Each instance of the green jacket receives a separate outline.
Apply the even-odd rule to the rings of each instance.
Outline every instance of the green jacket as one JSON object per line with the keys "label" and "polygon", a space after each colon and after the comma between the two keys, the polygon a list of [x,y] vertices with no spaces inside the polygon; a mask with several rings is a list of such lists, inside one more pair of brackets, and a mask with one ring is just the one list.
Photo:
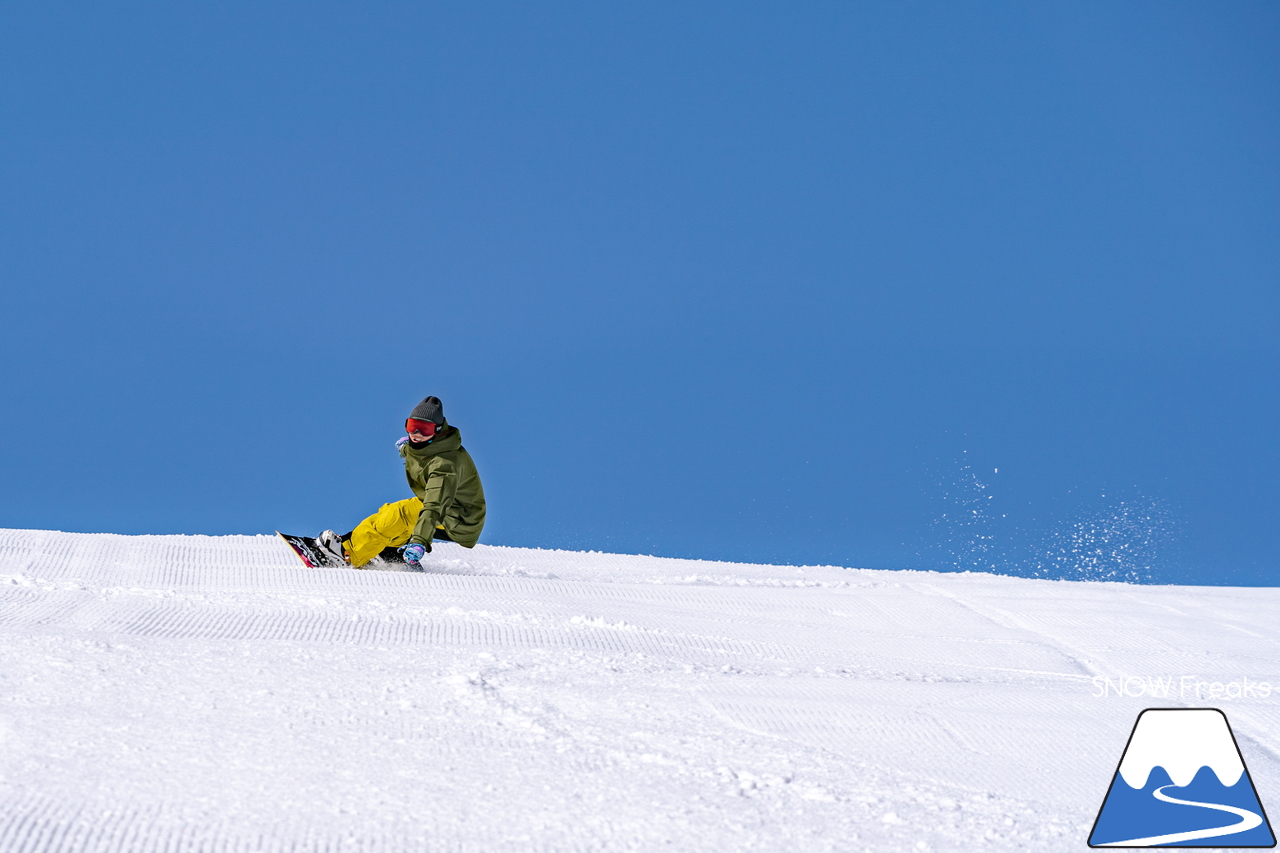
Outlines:
{"label": "green jacket", "polygon": [[453,541],[469,549],[476,544],[484,525],[486,508],[482,485],[472,458],[462,446],[459,430],[447,426],[442,433],[424,447],[416,447],[408,441],[399,449],[404,461],[407,480],[413,492],[424,504],[410,541],[429,546],[437,527],[441,525]]}

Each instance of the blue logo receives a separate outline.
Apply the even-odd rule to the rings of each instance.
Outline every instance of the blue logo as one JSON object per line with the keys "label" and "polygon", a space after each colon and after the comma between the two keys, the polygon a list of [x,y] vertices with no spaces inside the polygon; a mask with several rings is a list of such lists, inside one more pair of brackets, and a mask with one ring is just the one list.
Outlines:
{"label": "blue logo", "polygon": [[1145,709],[1139,715],[1088,840],[1089,847],[1276,847],[1276,841],[1225,715],[1218,709]]}

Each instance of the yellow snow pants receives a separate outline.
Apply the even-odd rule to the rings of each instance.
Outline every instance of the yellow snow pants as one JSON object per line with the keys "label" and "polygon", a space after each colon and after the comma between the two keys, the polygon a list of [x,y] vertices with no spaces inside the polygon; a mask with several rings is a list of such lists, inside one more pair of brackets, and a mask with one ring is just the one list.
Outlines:
{"label": "yellow snow pants", "polygon": [[407,543],[415,528],[424,503],[416,497],[384,505],[379,510],[356,526],[347,545],[350,564],[354,567],[364,567],[386,547],[398,547]]}

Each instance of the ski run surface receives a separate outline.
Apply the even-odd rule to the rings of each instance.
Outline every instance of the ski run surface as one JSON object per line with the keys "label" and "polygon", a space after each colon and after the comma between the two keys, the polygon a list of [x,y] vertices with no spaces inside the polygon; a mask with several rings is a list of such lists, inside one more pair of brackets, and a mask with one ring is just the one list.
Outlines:
{"label": "ski run surface", "polygon": [[[1082,851],[1138,713],[1145,707],[1222,707],[1265,809],[1280,814],[1280,590],[1043,581],[989,575],[768,566],[438,543],[425,572],[305,568],[276,536],[131,536],[0,529],[0,851],[132,851],[262,853],[536,850]],[[1268,682],[1273,692],[1212,699],[1178,695],[1184,678],[1223,685]],[[1152,678],[1167,679],[1168,696],[1117,695],[1110,683],[1145,692]]]}

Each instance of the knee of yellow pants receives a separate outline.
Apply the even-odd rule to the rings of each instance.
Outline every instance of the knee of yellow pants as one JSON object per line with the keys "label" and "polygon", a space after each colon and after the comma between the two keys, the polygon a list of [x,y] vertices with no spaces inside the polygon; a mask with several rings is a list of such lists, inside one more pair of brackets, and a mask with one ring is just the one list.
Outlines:
{"label": "knee of yellow pants", "polygon": [[401,501],[385,504],[375,513],[361,522],[352,533],[348,546],[351,566],[362,567],[379,554],[384,548],[398,546],[407,542],[415,527],[422,508],[422,501],[415,497]]}

